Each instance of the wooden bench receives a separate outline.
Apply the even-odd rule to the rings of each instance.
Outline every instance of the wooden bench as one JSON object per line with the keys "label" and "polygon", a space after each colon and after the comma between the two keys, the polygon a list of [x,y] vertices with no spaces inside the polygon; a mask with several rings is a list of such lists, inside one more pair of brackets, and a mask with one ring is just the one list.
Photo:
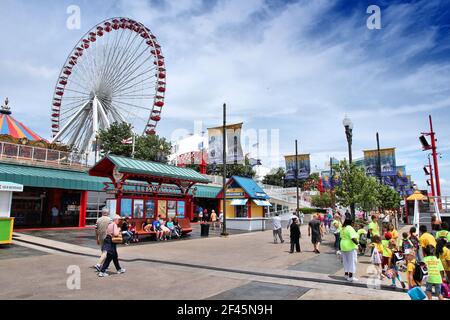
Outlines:
{"label": "wooden bench", "polygon": [[[130,219],[130,223],[135,223],[136,225],[136,233],[138,237],[141,236],[156,236],[156,232],[152,230],[148,231],[145,231],[142,227],[144,223],[148,219]],[[180,226],[182,230],[182,234],[185,235],[193,231],[192,226],[191,228],[190,220],[187,218],[179,218],[178,220],[179,226]],[[150,219],[152,224],[153,220],[155,219]]]}

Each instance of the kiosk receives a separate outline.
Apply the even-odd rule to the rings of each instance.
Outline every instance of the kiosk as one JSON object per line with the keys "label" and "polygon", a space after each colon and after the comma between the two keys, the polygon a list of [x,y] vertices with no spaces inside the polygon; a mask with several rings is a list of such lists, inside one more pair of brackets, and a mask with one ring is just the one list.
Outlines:
{"label": "kiosk", "polygon": [[11,209],[12,195],[13,192],[23,192],[23,185],[18,184],[9,182],[0,181],[0,244],[8,244],[12,243],[12,235],[14,223],[14,218],[10,217],[11,213]]}

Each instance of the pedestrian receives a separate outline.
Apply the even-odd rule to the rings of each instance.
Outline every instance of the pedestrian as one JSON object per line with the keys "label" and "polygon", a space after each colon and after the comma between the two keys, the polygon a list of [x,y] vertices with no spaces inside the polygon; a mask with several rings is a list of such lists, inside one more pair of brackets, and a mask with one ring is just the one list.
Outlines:
{"label": "pedestrian", "polygon": [[279,237],[281,243],[285,243],[284,242],[282,235],[281,216],[280,218],[278,211],[272,219],[273,233],[273,235],[274,243],[277,244],[277,237]]}
{"label": "pedestrian", "polygon": [[224,218],[223,213],[224,212],[220,211],[218,220],[218,224],[219,230],[222,226],[223,220]]}
{"label": "pedestrian", "polygon": [[426,265],[428,270],[428,276],[426,284],[426,292],[428,300],[432,300],[433,287],[434,287],[434,291],[439,300],[444,300],[441,290],[443,281],[443,278],[445,278],[444,268],[440,259],[435,256],[435,246],[428,244],[424,249],[424,256],[423,261]]}
{"label": "pedestrian", "polygon": [[104,207],[102,210],[102,217],[98,218],[96,222],[95,229],[97,245],[99,245],[101,251],[101,255],[94,267],[99,273],[101,271],[101,267],[106,259],[107,253],[107,252],[103,250],[103,245],[107,234],[106,231],[108,226],[111,222],[111,220],[109,216],[110,213],[108,208]]}
{"label": "pedestrian", "polygon": [[200,205],[198,208],[198,216],[197,220],[198,222],[202,222],[203,220],[203,209]]}
{"label": "pedestrian", "polygon": [[288,231],[290,229],[290,225],[293,223],[293,219],[295,218],[299,218],[297,214],[296,213],[292,213],[292,214],[289,219],[288,222],[287,227]]}
{"label": "pedestrian", "polygon": [[205,223],[207,223],[209,221],[209,217],[208,210],[205,208],[203,211],[203,220],[201,220]]}
{"label": "pedestrian", "polygon": [[446,276],[447,280],[447,284],[450,280],[450,249],[446,248],[447,242],[446,238],[439,238],[437,242],[436,251],[436,257],[439,258],[443,266]]}
{"label": "pedestrian", "polygon": [[375,268],[375,269],[380,280],[384,278],[382,267],[382,256],[383,248],[381,244],[381,239],[378,235],[374,235],[372,239],[370,246],[374,247],[373,248],[373,249],[370,261]]}
{"label": "pedestrian", "polygon": [[104,262],[98,275],[100,277],[104,277],[110,275],[106,271],[112,260],[117,270],[117,274],[121,274],[125,272],[125,269],[121,268],[119,263],[117,250],[117,246],[115,242],[113,242],[113,237],[118,237],[120,234],[120,229],[118,226],[120,218],[120,215],[115,215],[113,222],[109,223],[106,233],[108,235],[105,237],[102,249],[107,252],[106,260]]}
{"label": "pedestrian", "polygon": [[359,280],[355,276],[356,270],[357,256],[358,240],[358,236],[356,232],[352,226],[352,220],[346,219],[343,225],[340,235],[341,241],[340,240],[342,259],[343,259],[344,271],[346,280],[350,282],[357,281]]}
{"label": "pedestrian", "polygon": [[130,219],[127,215],[127,217],[125,217],[123,222],[120,228],[121,228],[122,235],[124,239],[124,243],[125,245],[129,245],[130,242],[133,237],[133,235],[129,229],[130,229],[129,220]]}
{"label": "pedestrian", "polygon": [[[378,216],[375,214],[374,213],[371,217],[371,221],[368,226],[368,230],[367,237],[368,239],[372,239],[375,236],[379,236],[381,239],[380,233],[378,221]],[[372,248],[373,250],[373,245]]]}
{"label": "pedestrian", "polygon": [[59,209],[55,206],[53,206],[51,210],[51,224],[52,226],[56,226],[58,222],[59,213]]}
{"label": "pedestrian", "polygon": [[415,252],[414,249],[406,249],[405,253],[405,257],[407,264],[407,275],[408,289],[411,289],[417,286],[421,286],[413,278],[416,266]]}
{"label": "pedestrian", "polygon": [[322,224],[317,214],[313,214],[313,219],[309,222],[308,229],[308,236],[311,236],[311,241],[313,244],[314,248],[314,252],[318,254],[320,253],[319,249],[323,234]]}
{"label": "pedestrian", "polygon": [[300,229],[300,225],[297,217],[293,217],[295,218],[292,218],[292,222],[290,225],[290,243],[291,241],[290,253],[294,253],[294,245],[295,247],[296,252],[301,252],[300,243],[301,232]]}
{"label": "pedestrian", "polygon": [[419,238],[419,242],[422,252],[423,255],[421,256],[425,256],[424,253],[425,248],[429,245],[434,246],[432,247],[436,248],[436,241],[433,235],[432,235],[427,231],[427,227],[424,225],[420,225],[419,230],[420,237]]}
{"label": "pedestrian", "polygon": [[215,210],[212,210],[211,213],[210,220],[212,225],[212,229],[215,230],[217,222],[217,213],[216,215]]}
{"label": "pedestrian", "polygon": [[445,238],[447,241],[447,243],[450,243],[450,232],[448,231],[449,227],[448,223],[446,222],[442,222],[441,226],[441,230],[437,231],[435,237],[437,241],[440,238]]}
{"label": "pedestrian", "polygon": [[349,210],[347,209],[345,213],[345,220],[352,220],[352,216]]}
{"label": "pedestrian", "polygon": [[341,217],[338,215],[340,214],[335,214],[334,219],[331,224],[331,228],[330,229],[333,233],[335,237],[334,247],[336,251],[336,254],[340,255],[340,233],[342,228],[342,224]]}
{"label": "pedestrian", "polygon": [[358,243],[359,241],[358,251],[359,255],[364,256],[366,251],[367,243],[367,231],[365,230],[363,225],[359,225],[357,232],[358,236]]}
{"label": "pedestrian", "polygon": [[300,225],[303,225],[304,223],[304,217],[305,217],[303,212],[301,211],[300,210],[299,215]]}
{"label": "pedestrian", "polygon": [[432,215],[431,220],[431,227],[432,231],[439,231],[441,226],[441,220],[437,219],[437,217],[436,215]]}
{"label": "pedestrian", "polygon": [[415,227],[411,227],[409,231],[409,240],[412,242],[414,250],[415,250],[415,259],[416,257],[418,261],[421,261],[421,258],[419,250],[420,247],[420,243],[418,238],[416,234],[417,231]]}

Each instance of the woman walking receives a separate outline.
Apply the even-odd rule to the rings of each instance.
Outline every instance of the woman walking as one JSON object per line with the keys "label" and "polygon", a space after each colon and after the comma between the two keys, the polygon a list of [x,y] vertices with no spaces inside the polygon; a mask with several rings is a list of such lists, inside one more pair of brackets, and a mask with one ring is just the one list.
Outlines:
{"label": "woman walking", "polygon": [[340,247],[343,261],[344,269],[346,280],[350,282],[359,280],[353,275],[356,273],[357,253],[358,243],[358,235],[352,226],[352,220],[346,219],[343,225],[343,227],[340,233]]}
{"label": "woman walking", "polygon": [[116,243],[113,242],[113,237],[117,237],[121,234],[121,230],[118,226],[120,220],[120,216],[116,215],[113,221],[108,225],[107,230],[107,234],[105,239],[103,245],[102,251],[106,251],[107,253],[106,259],[101,268],[101,270],[98,275],[100,277],[110,276],[106,271],[110,264],[112,260],[117,270],[117,274],[125,273],[125,269],[121,268],[118,258],[117,247]]}

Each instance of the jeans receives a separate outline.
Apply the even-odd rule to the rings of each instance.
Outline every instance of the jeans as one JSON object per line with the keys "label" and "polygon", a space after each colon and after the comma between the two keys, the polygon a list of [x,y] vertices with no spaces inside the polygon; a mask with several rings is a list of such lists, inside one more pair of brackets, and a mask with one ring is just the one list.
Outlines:
{"label": "jeans", "polygon": [[122,231],[123,240],[124,238],[124,243],[130,243],[128,242],[132,239],[133,235],[130,231],[124,231],[123,233]]}
{"label": "jeans", "polygon": [[273,232],[274,242],[277,243],[277,236],[278,236],[281,242],[285,242],[284,241],[282,237],[282,228],[278,228],[280,229],[273,230]]}
{"label": "jeans", "polygon": [[426,286],[426,292],[428,292],[432,293],[432,289],[434,285],[435,290],[435,294],[438,298],[441,293],[441,284],[437,284],[429,283],[427,281]]}
{"label": "jeans", "polygon": [[113,261],[117,271],[121,269],[118,258],[117,250],[116,249],[114,244],[114,248],[112,252],[107,252],[106,259],[101,268],[101,272],[103,273],[106,272],[107,269],[112,261]]}

